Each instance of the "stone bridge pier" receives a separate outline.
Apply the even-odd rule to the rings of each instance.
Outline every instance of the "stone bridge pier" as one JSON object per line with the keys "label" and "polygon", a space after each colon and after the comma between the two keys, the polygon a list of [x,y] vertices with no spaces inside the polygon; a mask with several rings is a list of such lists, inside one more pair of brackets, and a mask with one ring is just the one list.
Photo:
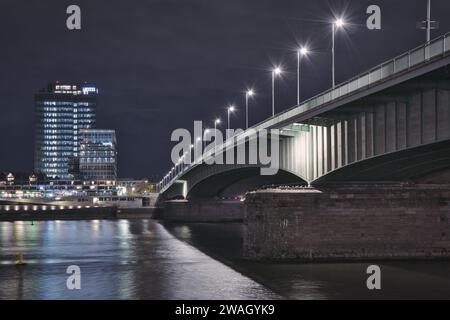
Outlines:
{"label": "stone bridge pier", "polygon": [[244,218],[244,205],[242,201],[238,200],[230,200],[199,199],[195,200],[169,200],[164,202],[163,219],[167,222],[193,222],[197,223],[210,222],[242,222]]}
{"label": "stone bridge pier", "polygon": [[316,260],[365,259],[450,258],[450,184],[418,184],[410,183],[388,184],[363,184],[359,183],[310,188],[260,190],[248,194],[245,203],[245,214],[246,234],[244,240],[245,253],[247,258],[259,260]]}

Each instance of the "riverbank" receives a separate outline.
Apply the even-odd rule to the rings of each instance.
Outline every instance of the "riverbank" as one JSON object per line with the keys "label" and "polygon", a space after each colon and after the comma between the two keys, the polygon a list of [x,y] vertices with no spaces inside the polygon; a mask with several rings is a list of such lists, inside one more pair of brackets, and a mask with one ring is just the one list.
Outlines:
{"label": "riverbank", "polygon": [[143,219],[152,218],[153,216],[159,209],[154,207],[130,208],[104,207],[85,207],[66,209],[53,208],[50,206],[44,210],[41,208],[34,211],[31,207],[27,210],[21,209],[16,211],[12,205],[9,211],[0,211],[0,221],[34,221],[57,220],[91,220],[114,219]]}

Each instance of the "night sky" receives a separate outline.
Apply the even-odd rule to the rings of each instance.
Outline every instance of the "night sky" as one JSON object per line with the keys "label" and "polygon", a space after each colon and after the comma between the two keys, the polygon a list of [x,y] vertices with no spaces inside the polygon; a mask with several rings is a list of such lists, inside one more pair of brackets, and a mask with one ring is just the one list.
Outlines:
{"label": "night sky", "polygon": [[[371,67],[425,42],[425,31],[416,29],[416,22],[426,18],[426,0],[357,0],[350,1],[286,0],[72,0],[0,0],[0,171],[33,171],[34,93],[54,80],[72,82],[87,81],[96,83],[99,89],[97,127],[116,129],[119,149],[119,177],[158,178],[170,167],[171,133],[176,128],[193,129],[193,120],[202,120],[211,126],[214,118],[219,116],[226,120],[226,105],[234,103],[240,108],[232,119],[232,126],[245,127],[245,110],[243,89],[253,85],[257,94],[250,107],[250,124],[258,122],[271,115],[270,72],[272,65],[280,63],[286,72],[277,84],[277,111],[294,106],[296,99],[296,47],[307,42],[313,53],[302,64],[302,98],[308,98],[329,88],[331,81],[331,22],[334,13],[343,16],[351,25],[337,35],[337,82],[341,82]],[[450,2],[446,0],[433,0],[432,19],[440,21],[440,29],[433,31],[432,38],[450,31]],[[66,7],[72,4],[80,5],[82,13],[82,30],[70,31],[66,28]],[[382,30],[372,31],[366,28],[366,8],[373,3],[382,8]]]}

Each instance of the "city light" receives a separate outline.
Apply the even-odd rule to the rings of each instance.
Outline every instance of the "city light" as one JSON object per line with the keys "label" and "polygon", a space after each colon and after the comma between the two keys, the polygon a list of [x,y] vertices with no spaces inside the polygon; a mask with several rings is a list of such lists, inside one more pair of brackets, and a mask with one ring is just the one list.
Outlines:
{"label": "city light", "polygon": [[341,18],[337,18],[339,19],[336,19],[334,23],[335,23],[336,27],[340,28],[344,26],[345,25],[345,21]]}
{"label": "city light", "polygon": [[298,50],[298,51],[300,55],[304,56],[308,54],[309,52],[309,51],[307,47],[303,47]]}
{"label": "city light", "polygon": [[276,75],[280,75],[282,73],[282,69],[279,67],[277,67],[273,69],[273,73]]}

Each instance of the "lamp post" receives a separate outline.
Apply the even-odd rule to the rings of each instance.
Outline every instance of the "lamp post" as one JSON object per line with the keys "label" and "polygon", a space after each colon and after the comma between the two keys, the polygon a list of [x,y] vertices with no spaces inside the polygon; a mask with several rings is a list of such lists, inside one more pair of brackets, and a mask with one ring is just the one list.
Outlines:
{"label": "lamp post", "polygon": [[232,105],[228,107],[227,110],[228,124],[227,129],[230,130],[230,114],[235,111],[235,107]]}
{"label": "lamp post", "polygon": [[300,105],[300,60],[302,56],[306,56],[309,52],[308,48],[306,47],[301,47],[297,52],[297,105]]}
{"label": "lamp post", "polygon": [[427,43],[429,43],[431,39],[431,0],[428,0],[427,3],[427,19],[426,23],[427,37]]}
{"label": "lamp post", "polygon": [[345,21],[341,18],[337,18],[333,23],[332,28],[332,86],[334,89],[335,85],[335,36],[337,29],[341,28],[345,25]]}
{"label": "lamp post", "polygon": [[203,152],[203,144],[201,136],[196,138],[195,146],[194,150],[197,150],[197,148],[200,142],[200,153],[199,158],[196,158],[196,157],[198,154],[198,152],[194,151],[194,155],[193,157],[194,165],[197,161],[198,162],[200,163]]}
{"label": "lamp post", "polygon": [[214,136],[215,134],[214,141],[214,153],[216,153],[217,141],[217,124],[220,124],[221,122],[221,120],[219,118],[214,121]]}
{"label": "lamp post", "polygon": [[249,98],[253,96],[254,95],[254,91],[252,89],[248,89],[245,94],[246,102],[246,129],[248,129],[249,125],[248,109],[249,107]]}
{"label": "lamp post", "polygon": [[189,152],[186,152],[188,156],[188,161],[185,161],[185,163],[187,167],[191,165],[195,159],[195,147],[193,143],[192,145],[191,143]]}
{"label": "lamp post", "polygon": [[203,138],[203,143],[202,141],[203,149],[207,148],[206,147],[206,142],[205,135],[209,133],[209,129],[207,127],[204,131]]}
{"label": "lamp post", "polygon": [[281,74],[282,72],[281,68],[279,67],[277,67],[272,70],[272,116],[276,115],[275,114],[275,77]]}

